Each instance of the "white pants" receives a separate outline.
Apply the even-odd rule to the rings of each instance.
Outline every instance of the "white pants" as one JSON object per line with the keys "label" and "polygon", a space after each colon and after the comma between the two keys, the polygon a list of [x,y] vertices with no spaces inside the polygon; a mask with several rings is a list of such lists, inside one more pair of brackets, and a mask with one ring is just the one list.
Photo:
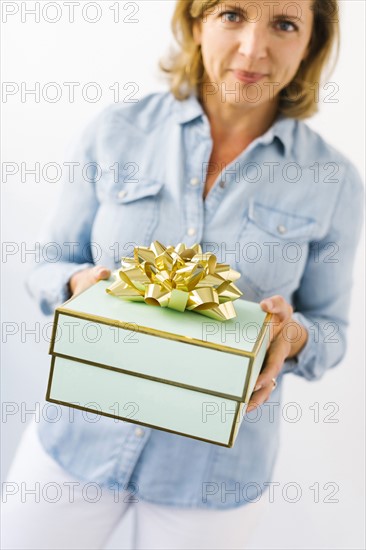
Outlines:
{"label": "white pants", "polygon": [[[45,452],[39,440],[35,424],[31,424],[25,431],[8,476],[8,480],[3,484],[2,507],[2,546],[4,550],[19,549],[23,550],[34,549],[60,550],[67,549],[98,549],[103,548],[114,529],[124,517],[130,506],[134,514],[133,549],[163,549],[244,549],[263,510],[263,499],[234,509],[224,510],[178,508],[153,504],[140,500],[131,503],[133,492],[119,494],[105,487],[100,494],[95,484],[85,484],[70,476]],[[126,541],[121,541],[121,545],[126,545]]]}

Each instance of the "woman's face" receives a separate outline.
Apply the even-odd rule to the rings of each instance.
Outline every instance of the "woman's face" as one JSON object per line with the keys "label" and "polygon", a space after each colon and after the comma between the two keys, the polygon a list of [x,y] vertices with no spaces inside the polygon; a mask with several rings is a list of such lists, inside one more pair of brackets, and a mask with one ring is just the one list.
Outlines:
{"label": "woman's face", "polygon": [[206,11],[202,20],[194,25],[194,36],[196,43],[200,44],[208,83],[205,90],[212,95],[215,90],[220,92],[221,100],[233,103],[243,103],[254,106],[274,99],[293,79],[302,60],[306,57],[312,32],[313,21],[312,0],[300,0],[291,3],[286,0],[267,1],[225,0]]}

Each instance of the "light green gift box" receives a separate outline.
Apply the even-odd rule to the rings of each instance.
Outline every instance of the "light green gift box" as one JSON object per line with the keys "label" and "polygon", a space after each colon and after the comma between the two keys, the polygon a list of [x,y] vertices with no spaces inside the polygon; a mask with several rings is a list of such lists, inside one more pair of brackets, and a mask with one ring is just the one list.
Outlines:
{"label": "light green gift box", "polygon": [[235,301],[236,318],[226,321],[216,321],[191,311],[180,312],[168,308],[156,307],[139,302],[124,301],[106,293],[105,289],[111,284],[111,280],[99,282],[77,296],[72,298],[56,309],[50,352],[52,359],[46,400],[55,403],[143,425],[229,447],[233,446],[250,396],[255,386],[269,342],[269,327],[270,315],[262,311],[259,304],[239,299]]}

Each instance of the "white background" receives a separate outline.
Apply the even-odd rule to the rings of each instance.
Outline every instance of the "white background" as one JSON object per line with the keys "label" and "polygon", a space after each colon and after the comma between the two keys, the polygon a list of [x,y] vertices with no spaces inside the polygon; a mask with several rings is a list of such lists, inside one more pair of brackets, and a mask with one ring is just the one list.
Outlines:
{"label": "white background", "polygon": [[[2,25],[2,80],[32,89],[38,81],[41,91],[48,82],[58,82],[63,93],[59,101],[50,104],[41,96],[39,104],[30,94],[23,101],[20,92],[2,99],[3,125],[2,161],[7,162],[26,163],[29,168],[35,163],[64,162],[66,148],[78,135],[87,122],[105,106],[115,101],[109,86],[119,82],[122,102],[131,88],[123,90],[125,83],[134,82],[139,86],[138,99],[148,92],[167,89],[159,74],[157,62],[171,44],[170,23],[174,2],[169,0],[138,1],[137,23],[122,22],[134,8],[124,9],[126,2],[120,2],[120,23],[114,23],[114,12],[109,8],[117,2],[98,2],[102,12],[101,20],[94,24],[83,20],[81,8],[88,2],[83,1],[75,10],[75,22],[70,24],[68,11],[60,1],[61,20],[53,24],[41,17],[40,23],[34,23],[34,16],[24,14],[24,8],[34,8],[35,2],[2,2],[3,18],[5,5],[13,5],[20,9]],[[364,334],[363,241],[357,255],[347,358],[318,383],[308,383],[301,378],[286,376],[283,403],[296,402],[301,406],[301,418],[296,422],[283,421],[281,450],[273,480],[280,483],[274,503],[269,504],[261,525],[252,540],[252,549],[364,549],[363,529],[364,505]],[[41,330],[52,318],[43,316],[25,292],[24,283],[32,256],[22,258],[20,252],[3,260],[2,297],[3,360],[2,365],[2,398],[6,407],[14,405],[14,414],[2,418],[2,472],[5,476],[25,423],[35,418],[35,414],[21,415],[21,410],[34,409],[45,393],[49,366],[48,343],[41,335],[38,343],[33,335],[24,336],[24,329],[39,323]],[[348,0],[341,3],[342,46],[338,67],[329,80],[339,87],[335,103],[320,102],[321,112],[308,123],[352,160],[364,176],[364,95],[364,24],[365,2]],[[24,183],[17,174],[2,185],[2,240],[31,248],[37,240],[41,223],[56,200],[61,183],[36,182],[29,175]],[[129,548],[130,517],[113,538],[109,548]],[[96,104],[84,99],[80,91],[88,82],[98,82],[102,89],[102,97]],[[295,481],[301,488],[301,497],[297,503],[287,502],[281,492],[285,484]],[[326,422],[325,418],[333,409],[324,410],[327,403],[335,403],[339,410],[333,417],[339,422]],[[70,102],[65,82],[80,82],[75,92],[75,102]],[[332,503],[324,501],[331,493],[331,486],[323,487],[329,482],[340,487]],[[314,502],[314,491],[309,488],[319,483],[320,502]],[[320,420],[315,423],[314,402],[319,404]],[[45,17],[54,18],[57,12],[50,8]],[[11,325],[17,333],[5,339]],[[93,19],[97,11],[89,9],[86,15]]]}

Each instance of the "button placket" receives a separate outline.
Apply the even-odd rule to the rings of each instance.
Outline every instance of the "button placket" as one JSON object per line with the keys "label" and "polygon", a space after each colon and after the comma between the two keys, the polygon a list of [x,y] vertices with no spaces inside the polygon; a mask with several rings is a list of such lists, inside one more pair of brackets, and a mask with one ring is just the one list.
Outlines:
{"label": "button placket", "polygon": [[129,432],[124,441],[123,452],[120,456],[114,475],[115,479],[120,483],[128,483],[138,460],[151,434],[151,429],[141,426],[131,424],[128,428]]}
{"label": "button placket", "polygon": [[206,132],[202,135],[202,127],[186,127],[184,131],[186,132],[185,140],[195,142],[193,148],[191,143],[187,144],[186,150],[194,151],[193,155],[186,157],[186,172],[189,176],[184,189],[185,234],[184,238],[189,245],[200,242],[201,238],[203,223],[203,207],[202,186],[204,167],[207,162],[212,149],[212,141]]}
{"label": "button placket", "polygon": [[127,191],[126,190],[123,190],[119,191],[117,196],[118,196],[119,199],[122,199],[126,197],[127,193]]}
{"label": "button placket", "polygon": [[136,437],[141,438],[144,436],[145,432],[144,428],[138,427],[136,428],[134,433]]}

